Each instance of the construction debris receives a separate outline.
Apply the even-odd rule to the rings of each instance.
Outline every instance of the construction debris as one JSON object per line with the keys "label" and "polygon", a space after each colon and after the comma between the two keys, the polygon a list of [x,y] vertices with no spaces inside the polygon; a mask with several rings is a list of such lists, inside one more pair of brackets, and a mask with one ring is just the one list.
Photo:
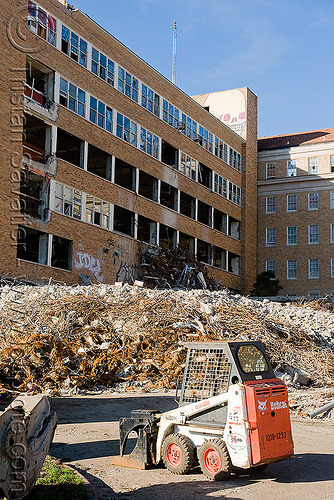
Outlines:
{"label": "construction debris", "polygon": [[91,390],[140,390],[145,391],[174,388],[179,374],[183,371],[185,351],[180,343],[192,340],[201,341],[226,339],[261,340],[265,346],[276,372],[291,387],[334,388],[334,312],[305,305],[283,304],[256,300],[232,294],[226,290],[219,291],[199,290],[149,290],[137,282],[135,286],[125,285],[56,286],[4,286],[0,290],[0,392],[5,394],[17,391],[40,392],[53,395]]}

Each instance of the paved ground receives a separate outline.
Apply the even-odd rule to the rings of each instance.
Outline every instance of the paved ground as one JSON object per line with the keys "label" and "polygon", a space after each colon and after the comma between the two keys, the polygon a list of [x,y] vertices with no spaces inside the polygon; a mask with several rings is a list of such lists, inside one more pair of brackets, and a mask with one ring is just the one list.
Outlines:
{"label": "paved ground", "polygon": [[263,474],[234,477],[227,482],[208,482],[199,471],[183,476],[176,476],[161,468],[145,471],[116,467],[109,464],[111,456],[119,454],[118,433],[118,421],[121,416],[129,416],[131,410],[136,408],[155,409],[163,411],[173,408],[175,404],[171,395],[109,395],[55,398],[51,400],[52,407],[57,411],[59,421],[51,453],[71,463],[94,484],[97,489],[100,500],[147,500],[155,497],[161,500],[219,499],[250,500],[268,499],[273,500],[334,500],[334,425],[322,422],[293,420],[293,433],[295,444],[295,456],[290,460],[270,465]]}

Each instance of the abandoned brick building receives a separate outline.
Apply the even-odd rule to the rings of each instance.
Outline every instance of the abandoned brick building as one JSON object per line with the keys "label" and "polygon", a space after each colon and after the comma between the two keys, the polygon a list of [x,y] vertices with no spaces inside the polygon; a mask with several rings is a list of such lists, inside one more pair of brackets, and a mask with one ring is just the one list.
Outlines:
{"label": "abandoned brick building", "polygon": [[2,181],[0,250],[1,254],[0,276],[20,278],[46,284],[50,278],[59,283],[100,282],[110,283],[135,277],[139,251],[147,247],[180,247],[187,250],[207,265],[209,275],[227,287],[246,292],[252,287],[256,273],[256,229],[257,207],[256,185],[257,153],[257,98],[248,88],[238,89],[244,97],[246,126],[241,136],[220,120],[209,109],[188,96],[103,29],[85,14],[58,0],[21,1],[5,0],[2,6],[1,44],[4,60],[1,77],[1,177]]}

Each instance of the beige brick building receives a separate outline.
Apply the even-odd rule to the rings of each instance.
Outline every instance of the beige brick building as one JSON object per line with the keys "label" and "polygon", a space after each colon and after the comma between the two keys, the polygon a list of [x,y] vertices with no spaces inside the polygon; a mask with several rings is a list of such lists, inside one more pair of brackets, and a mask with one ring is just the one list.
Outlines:
{"label": "beige brick building", "polygon": [[139,251],[147,246],[182,247],[195,254],[199,260],[207,264],[210,275],[225,286],[246,292],[251,288],[256,272],[256,97],[247,89],[240,89],[245,97],[247,134],[242,137],[181,91],[83,13],[57,0],[22,1],[6,0],[2,3],[1,40],[3,63],[0,83],[2,118],[0,125],[0,169],[2,193],[0,200],[0,277],[15,277],[45,283],[51,278],[64,283],[130,281],[135,277]]}
{"label": "beige brick building", "polygon": [[258,272],[273,270],[283,288],[281,293],[291,296],[309,296],[313,298],[334,293],[334,129],[324,129],[290,135],[260,138],[258,142]]}

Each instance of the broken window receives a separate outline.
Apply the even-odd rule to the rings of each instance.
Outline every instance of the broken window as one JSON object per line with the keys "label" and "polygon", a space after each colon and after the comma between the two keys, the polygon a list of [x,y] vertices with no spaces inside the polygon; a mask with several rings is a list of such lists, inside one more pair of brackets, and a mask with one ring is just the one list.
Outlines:
{"label": "broken window", "polygon": [[26,77],[24,90],[24,94],[28,99],[38,103],[39,104],[44,107],[51,107],[53,100],[53,88],[54,84],[53,82],[54,72],[33,60],[34,59],[27,58],[26,67]]}
{"label": "broken window", "polygon": [[237,220],[230,216],[229,219],[229,231],[228,233],[231,237],[239,240],[240,238],[240,221]]}
{"label": "broken window", "polygon": [[23,155],[29,159],[40,163],[45,164],[46,156],[50,152],[51,146],[51,129],[41,120],[34,116],[25,113],[25,137],[23,143]]}
{"label": "broken window", "polygon": [[162,144],[161,161],[166,164],[176,169],[178,168],[178,150],[171,145],[166,142],[166,141],[162,140]]}
{"label": "broken window", "polygon": [[52,235],[51,266],[54,267],[66,270],[71,270],[71,261],[72,241],[66,239],[58,236]]}
{"label": "broken window", "polygon": [[240,256],[231,252],[228,252],[228,271],[234,274],[239,275],[240,273]]}
{"label": "broken window", "polygon": [[158,158],[159,146],[159,141],[158,137],[153,134],[142,127],[141,126],[140,141],[140,149],[155,158]]}
{"label": "broken window", "polygon": [[82,213],[82,191],[61,184],[56,182],[55,185],[55,211],[63,214],[80,220]]}
{"label": "broken window", "polygon": [[121,160],[122,159],[115,158],[115,184],[116,184],[132,191],[135,191],[136,187],[136,168],[133,166]]}
{"label": "broken window", "polygon": [[164,248],[171,249],[169,250],[177,248],[176,247],[177,237],[177,231],[174,229],[169,227],[162,224],[160,224],[159,233],[159,246]]}
{"label": "broken window", "polygon": [[113,230],[128,235],[132,237],[134,236],[134,213],[124,208],[114,205],[114,223]]}
{"label": "broken window", "polygon": [[222,233],[227,234],[227,214],[224,213],[215,208],[214,211],[213,225],[214,229],[215,229],[222,232]]}
{"label": "broken window", "polygon": [[146,86],[147,85],[142,84],[142,106],[149,111],[159,117],[160,113],[160,96],[151,89]]}
{"label": "broken window", "polygon": [[31,217],[43,220],[47,220],[48,216],[49,183],[45,178],[28,170],[22,172],[20,190],[20,205],[22,213]]}
{"label": "broken window", "polygon": [[88,151],[87,170],[92,173],[110,181],[111,181],[112,163],[112,156],[104,151],[90,144],[88,146]]}
{"label": "broken window", "polygon": [[57,149],[56,156],[63,160],[84,169],[84,141],[73,135],[63,130],[58,128],[57,133]]}
{"label": "broken window", "polygon": [[212,171],[213,170],[201,163],[199,163],[198,170],[198,182],[203,185],[211,189],[212,187]]}
{"label": "broken window", "polygon": [[229,161],[229,165],[233,168],[239,171],[241,171],[241,155],[232,148],[230,147]]}
{"label": "broken window", "polygon": [[54,46],[56,46],[56,40],[57,22],[55,18],[50,15],[40,7],[37,7],[35,3],[30,0],[28,2],[28,29],[44,39]]}
{"label": "broken window", "polygon": [[211,262],[211,245],[208,243],[198,239],[197,242],[197,259],[202,262],[210,264]]}
{"label": "broken window", "polygon": [[179,233],[179,242],[178,247],[184,250],[185,250],[191,254],[195,254],[195,238],[184,233],[180,232]]}
{"label": "broken window", "polygon": [[90,95],[90,113],[89,118],[92,123],[96,124],[100,127],[107,130],[108,132],[112,133],[112,109],[104,104],[104,103],[98,100],[94,97]]}
{"label": "broken window", "polygon": [[240,206],[241,204],[241,188],[237,186],[230,182],[229,183],[229,197],[228,199],[234,203]]}
{"label": "broken window", "polygon": [[110,227],[110,204],[100,199],[93,196],[86,194],[86,221],[95,225],[109,229]]}
{"label": "broken window", "polygon": [[108,58],[103,54],[93,47],[92,48],[92,56],[91,71],[111,85],[114,86],[114,62]]}
{"label": "broken window", "polygon": [[183,192],[180,192],[180,212],[183,216],[184,215],[193,219],[195,219],[196,209],[196,199],[191,196]]}
{"label": "broken window", "polygon": [[212,262],[213,266],[217,267],[221,269],[226,270],[226,250],[224,250],[218,247],[213,246],[212,249],[212,258],[213,258]]}
{"label": "broken window", "polygon": [[174,187],[162,181],[161,180],[160,195],[160,204],[161,204],[173,210],[177,210],[178,204],[178,190]]}
{"label": "broken window", "polygon": [[197,164],[196,160],[185,154],[185,153],[181,152],[181,159],[179,171],[186,175],[187,176],[195,180],[196,180],[196,176]]}
{"label": "broken window", "polygon": [[158,180],[154,177],[147,173],[143,171],[139,171],[139,193],[140,195],[145,197],[154,201],[157,201],[158,197]]}
{"label": "broken window", "polygon": [[163,102],[163,114],[162,116],[164,121],[169,124],[175,128],[179,128],[180,130],[183,128],[179,121],[180,117],[179,116],[179,110],[174,106],[170,103],[164,99]]}
{"label": "broken window", "polygon": [[197,218],[198,222],[200,222],[206,225],[211,227],[212,217],[212,208],[208,205],[198,200],[198,213]]}
{"label": "broken window", "polygon": [[156,222],[145,217],[140,215],[138,215],[137,238],[139,240],[152,245],[157,245],[157,224]]}
{"label": "broken window", "polygon": [[225,198],[229,197],[228,196],[228,180],[219,175],[215,173],[214,180],[214,191]]}

